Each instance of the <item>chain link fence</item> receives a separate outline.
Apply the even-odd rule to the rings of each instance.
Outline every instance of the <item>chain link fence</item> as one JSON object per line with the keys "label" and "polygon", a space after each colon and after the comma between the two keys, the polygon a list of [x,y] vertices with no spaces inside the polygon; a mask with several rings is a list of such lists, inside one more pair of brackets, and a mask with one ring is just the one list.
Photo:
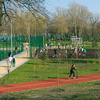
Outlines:
{"label": "chain link fence", "polygon": [[[8,54],[11,50],[11,37],[4,36],[0,36],[0,60],[2,60],[8,57]],[[14,36],[16,37],[12,37],[12,51],[14,55],[19,53],[23,51],[24,50],[24,46],[23,43],[25,43],[25,36]]]}
{"label": "chain link fence", "polygon": [[[83,36],[85,37],[81,37],[81,43],[78,43],[78,58],[86,58],[90,59],[88,58],[93,58],[100,59],[99,55],[100,55],[99,53],[100,49],[100,36],[92,36],[94,37],[90,36]],[[56,49],[55,48],[59,50],[59,48],[61,48],[62,54],[63,55],[65,56],[66,54],[66,49],[68,54],[68,52],[71,47],[72,52],[76,55],[75,51],[76,45],[77,44],[70,39],[72,38],[66,37],[59,37],[61,38],[57,37],[52,38],[48,37],[50,38],[46,38],[46,42],[48,47],[48,52],[49,50],[48,55],[49,56],[51,56],[51,58],[54,54],[54,50],[50,50],[52,49]],[[85,49],[86,49],[86,54],[82,53],[82,48]],[[76,57],[77,56],[73,57],[76,58]]]}
{"label": "chain link fence", "polygon": [[39,51],[44,49],[45,39],[45,35],[40,36],[30,37],[30,58],[31,58],[35,55],[36,55],[37,50],[39,53]]}

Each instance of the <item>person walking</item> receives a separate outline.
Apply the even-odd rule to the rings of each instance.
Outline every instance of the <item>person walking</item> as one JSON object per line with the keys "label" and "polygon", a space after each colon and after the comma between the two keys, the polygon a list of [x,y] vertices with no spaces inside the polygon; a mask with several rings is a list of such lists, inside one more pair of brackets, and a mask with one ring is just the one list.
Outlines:
{"label": "person walking", "polygon": [[16,55],[17,53],[17,47],[16,45],[15,49]]}
{"label": "person walking", "polygon": [[83,57],[83,46],[81,49],[81,54]]}
{"label": "person walking", "polygon": [[58,49],[60,47],[60,43],[58,43]]}
{"label": "person walking", "polygon": [[1,54],[5,53],[3,52],[5,51],[1,50]]}
{"label": "person walking", "polygon": [[85,48],[83,49],[84,57],[86,56],[86,49]]}
{"label": "person walking", "polygon": [[13,57],[13,61],[12,59],[13,63],[12,65],[15,67],[16,61],[16,59],[14,55]]}
{"label": "person walking", "polygon": [[12,67],[12,62],[13,58],[10,54],[9,61],[9,66]]}
{"label": "person walking", "polygon": [[26,50],[28,50],[28,44],[26,44]]}
{"label": "person walking", "polygon": [[36,49],[35,53],[35,57],[38,58],[38,50]]}
{"label": "person walking", "polygon": [[81,46],[79,49],[79,57],[81,54]]}
{"label": "person walking", "polygon": [[54,48],[54,53],[53,57],[57,57],[57,50],[58,49]]}
{"label": "person walking", "polygon": [[76,70],[75,65],[74,63],[71,67],[70,72],[69,78],[68,78],[69,80],[72,74],[73,74],[73,79],[75,79],[75,74],[74,70]]}
{"label": "person walking", "polygon": [[11,51],[9,51],[8,56],[9,58],[11,55]]}

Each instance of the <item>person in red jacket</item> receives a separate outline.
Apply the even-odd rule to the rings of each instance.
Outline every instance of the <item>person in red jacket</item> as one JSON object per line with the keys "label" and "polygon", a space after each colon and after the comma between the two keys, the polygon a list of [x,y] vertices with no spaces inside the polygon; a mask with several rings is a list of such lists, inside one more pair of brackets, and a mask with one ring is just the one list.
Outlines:
{"label": "person in red jacket", "polygon": [[68,78],[69,80],[72,74],[73,74],[73,78],[75,79],[75,74],[74,70],[76,70],[75,65],[74,63],[71,67],[70,72],[69,78]]}

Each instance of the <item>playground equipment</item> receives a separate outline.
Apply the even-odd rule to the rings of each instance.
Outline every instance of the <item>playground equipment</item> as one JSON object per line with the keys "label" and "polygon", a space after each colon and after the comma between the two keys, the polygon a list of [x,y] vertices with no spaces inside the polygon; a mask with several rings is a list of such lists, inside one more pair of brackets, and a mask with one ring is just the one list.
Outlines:
{"label": "playground equipment", "polygon": [[78,44],[82,44],[82,38],[77,38],[77,34],[76,36],[71,36],[72,44],[76,44],[78,41]]}
{"label": "playground equipment", "polygon": [[78,59],[78,44],[82,44],[82,38],[77,38],[77,34],[76,36],[71,36],[72,44],[75,44],[76,46],[75,51],[76,55],[76,59]]}

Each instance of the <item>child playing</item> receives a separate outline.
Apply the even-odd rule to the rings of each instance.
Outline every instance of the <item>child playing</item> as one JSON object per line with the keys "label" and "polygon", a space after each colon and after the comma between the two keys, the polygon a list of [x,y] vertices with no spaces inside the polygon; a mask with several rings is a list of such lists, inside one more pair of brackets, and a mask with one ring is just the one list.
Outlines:
{"label": "child playing", "polygon": [[73,72],[73,77],[75,80],[75,75],[74,70],[76,70],[75,65],[74,63],[71,68],[69,78],[68,78],[69,80]]}
{"label": "child playing", "polygon": [[14,55],[13,57],[13,61],[12,59],[13,63],[14,68],[15,67],[16,59]]}

